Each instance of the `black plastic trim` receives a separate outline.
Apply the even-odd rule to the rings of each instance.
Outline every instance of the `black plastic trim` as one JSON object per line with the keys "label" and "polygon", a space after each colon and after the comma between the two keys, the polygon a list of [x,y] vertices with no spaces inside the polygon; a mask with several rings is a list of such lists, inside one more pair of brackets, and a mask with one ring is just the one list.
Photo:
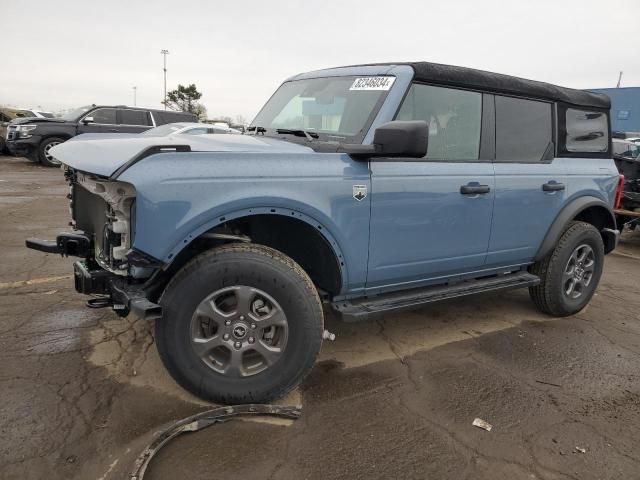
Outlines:
{"label": "black plastic trim", "polygon": [[159,153],[176,152],[191,152],[191,147],[188,145],[159,145],[155,146],[152,146],[144,150],[127,162],[118,168],[109,178],[111,180],[116,180],[122,173],[135,164],[145,158]]}
{"label": "black plastic trim", "polygon": [[496,141],[495,97],[494,94],[482,93],[482,100],[481,134],[480,138],[479,161],[486,161],[491,162],[495,161]]}
{"label": "black plastic trim", "polygon": [[584,196],[576,199],[570,203],[559,213],[549,229],[534,259],[535,261],[539,261],[552,251],[558,241],[570,222],[580,213],[590,207],[595,206],[599,206],[605,208],[609,213],[611,218],[609,224],[615,229],[616,224],[614,216],[610,206],[603,201],[595,197],[589,196]]}
{"label": "black plastic trim", "polygon": [[165,264],[164,262],[152,256],[134,248],[132,248],[127,252],[126,257],[129,264],[134,266],[141,267],[162,268]]}
{"label": "black plastic trim", "polygon": [[444,285],[437,285],[416,289],[396,292],[373,297],[350,300],[336,301],[331,304],[332,308],[341,315],[342,320],[346,322],[354,322],[369,319],[387,312],[415,308],[428,303],[469,295],[491,291],[523,288],[538,285],[540,278],[521,269],[516,271]]}

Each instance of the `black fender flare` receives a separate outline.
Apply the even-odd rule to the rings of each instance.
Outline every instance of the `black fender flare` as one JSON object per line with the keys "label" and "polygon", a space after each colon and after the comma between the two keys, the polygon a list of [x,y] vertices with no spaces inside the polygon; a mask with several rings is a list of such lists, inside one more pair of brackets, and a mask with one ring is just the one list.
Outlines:
{"label": "black fender flare", "polygon": [[614,249],[617,243],[617,238],[619,233],[616,229],[616,221],[612,210],[610,206],[602,200],[593,196],[583,196],[573,200],[564,207],[557,216],[548,230],[546,235],[533,260],[539,261],[551,252],[568,226],[571,221],[582,212],[587,209],[595,206],[604,208],[608,213],[605,226],[600,232],[603,237],[605,248],[605,253],[608,253]]}

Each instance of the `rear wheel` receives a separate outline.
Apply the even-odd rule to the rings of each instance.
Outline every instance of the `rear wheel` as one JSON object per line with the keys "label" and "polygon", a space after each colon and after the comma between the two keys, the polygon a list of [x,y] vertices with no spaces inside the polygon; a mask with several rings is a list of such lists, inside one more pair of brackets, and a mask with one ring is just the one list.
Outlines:
{"label": "rear wheel", "polygon": [[53,157],[50,152],[51,148],[64,142],[65,139],[57,137],[52,137],[46,139],[42,141],[38,147],[37,154],[38,159],[41,164],[45,166],[56,167],[60,165],[60,162]]}
{"label": "rear wheel", "polygon": [[540,284],[529,289],[530,295],[537,308],[543,312],[555,316],[567,316],[577,313],[585,307],[593,296],[598,284],[603,270],[604,258],[604,247],[601,235],[593,225],[583,222],[575,222],[571,223],[565,231],[553,251],[544,259],[534,264],[530,269],[531,273],[538,275],[541,280]]}
{"label": "rear wheel", "polygon": [[303,379],[313,366],[322,341],[323,323],[322,307],[316,290],[308,275],[290,258],[275,250],[263,246],[247,244],[232,244],[203,253],[186,265],[169,284],[162,298],[163,316],[156,324],[156,341],[160,355],[169,372],[180,385],[204,399],[219,403],[267,402],[283,395]]}

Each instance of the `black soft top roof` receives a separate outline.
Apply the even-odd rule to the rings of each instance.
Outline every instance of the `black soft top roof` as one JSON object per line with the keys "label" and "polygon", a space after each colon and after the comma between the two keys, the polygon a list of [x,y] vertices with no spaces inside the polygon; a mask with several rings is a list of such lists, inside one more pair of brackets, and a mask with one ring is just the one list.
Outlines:
{"label": "black soft top roof", "polygon": [[388,65],[411,65],[415,72],[415,79],[424,82],[463,87],[482,90],[543,99],[562,102],[578,106],[602,109],[610,109],[611,105],[609,97],[603,94],[568,88],[537,81],[475,69],[428,62],[399,62]]}

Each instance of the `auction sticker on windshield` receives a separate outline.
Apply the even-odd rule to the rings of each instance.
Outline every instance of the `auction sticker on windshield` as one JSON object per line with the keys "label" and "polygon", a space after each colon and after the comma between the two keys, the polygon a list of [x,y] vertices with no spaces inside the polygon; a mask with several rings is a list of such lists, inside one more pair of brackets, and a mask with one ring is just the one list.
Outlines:
{"label": "auction sticker on windshield", "polygon": [[380,90],[384,91],[389,90],[395,81],[395,77],[389,76],[379,76],[375,77],[368,77],[356,78],[349,90]]}

